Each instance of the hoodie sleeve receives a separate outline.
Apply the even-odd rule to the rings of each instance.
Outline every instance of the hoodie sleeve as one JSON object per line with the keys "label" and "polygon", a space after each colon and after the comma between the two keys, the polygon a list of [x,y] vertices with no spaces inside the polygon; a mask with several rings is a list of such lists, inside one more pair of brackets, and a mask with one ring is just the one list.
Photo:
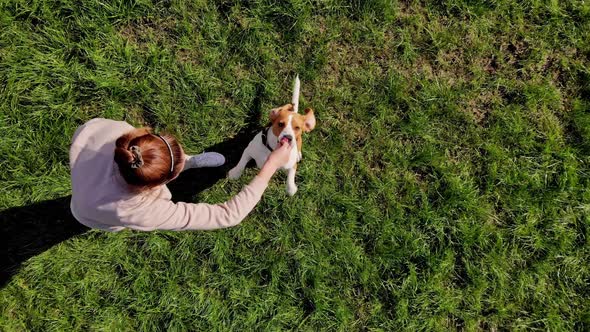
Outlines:
{"label": "hoodie sleeve", "polygon": [[264,191],[268,185],[268,181],[256,176],[243,190],[227,202],[221,204],[191,203],[180,202],[176,203],[166,199],[159,198],[142,208],[143,213],[139,215],[135,214],[134,220],[128,220],[124,226],[133,229],[146,231],[155,230],[210,230],[231,227],[239,224],[253,209],[260,200]]}

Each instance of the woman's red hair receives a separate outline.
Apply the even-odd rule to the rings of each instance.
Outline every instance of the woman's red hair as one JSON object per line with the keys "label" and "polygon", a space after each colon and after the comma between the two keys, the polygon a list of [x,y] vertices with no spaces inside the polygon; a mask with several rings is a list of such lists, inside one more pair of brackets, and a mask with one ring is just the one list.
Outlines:
{"label": "woman's red hair", "polygon": [[[181,147],[174,137],[164,134],[161,138],[153,134],[151,128],[139,128],[123,135],[117,139],[116,144],[114,159],[122,176],[128,184],[140,188],[153,188],[166,183],[177,176],[182,170],[184,162],[184,154]],[[132,165],[136,159],[130,149],[134,146],[139,147],[141,156],[143,162],[141,166],[134,168]],[[170,171],[172,162],[169,148],[162,139],[163,137],[170,146],[174,160],[173,172]]]}

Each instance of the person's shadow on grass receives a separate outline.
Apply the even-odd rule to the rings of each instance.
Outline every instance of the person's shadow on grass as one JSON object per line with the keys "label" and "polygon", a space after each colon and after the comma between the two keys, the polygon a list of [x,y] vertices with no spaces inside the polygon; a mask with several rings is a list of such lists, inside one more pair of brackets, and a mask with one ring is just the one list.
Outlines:
{"label": "person's shadow on grass", "polygon": [[[0,227],[2,231],[0,238],[0,249],[3,257],[0,261],[0,287],[4,287],[25,261],[68,239],[85,234],[89,229],[77,221],[70,212],[70,203],[71,195],[26,206],[10,208],[0,212]],[[259,129],[261,98],[261,89],[257,89],[257,94],[247,120],[248,126],[240,131],[237,135],[223,142],[204,149],[208,152],[218,152],[225,156],[226,162],[222,167],[191,169],[184,172],[168,186],[172,194],[172,200],[176,202],[181,201],[192,202],[195,195],[209,188],[226,176],[227,172],[238,162],[242,152]]]}

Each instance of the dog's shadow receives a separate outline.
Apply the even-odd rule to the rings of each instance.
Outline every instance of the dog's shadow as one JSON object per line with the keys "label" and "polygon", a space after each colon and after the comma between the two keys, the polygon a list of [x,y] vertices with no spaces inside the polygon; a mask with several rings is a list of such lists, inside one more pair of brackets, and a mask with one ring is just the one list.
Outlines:
{"label": "dog's shadow", "polygon": [[[221,143],[206,148],[204,152],[217,152],[221,154],[225,157],[226,161],[222,167],[190,169],[183,172],[173,181],[167,185],[172,194],[172,200],[175,202],[193,202],[195,195],[211,187],[221,179],[227,176],[228,171],[238,163],[244,150],[260,129],[259,123],[261,115],[260,108],[260,102],[255,99],[253,110],[249,115],[247,121],[248,125],[232,138]],[[251,160],[249,166],[253,164],[253,160]]]}
{"label": "dog's shadow", "polygon": [[[43,252],[55,245],[72,238],[86,233],[89,229],[77,222],[70,212],[69,203],[72,196],[68,196],[20,207],[9,208],[0,212],[0,226],[2,230],[0,237],[0,247],[3,257],[0,261],[0,287],[4,287],[26,260]],[[244,128],[237,134],[228,140],[205,149],[205,151],[219,152],[225,156],[226,162],[223,166],[214,168],[191,169],[184,172],[175,180],[168,184],[174,202],[183,201],[192,202],[194,197],[199,193],[209,188],[227,175],[228,170],[238,162],[242,152],[259,129],[259,124],[261,113],[262,87],[258,86],[247,120],[248,126]]]}
{"label": "dog's shadow", "polygon": [[[220,167],[191,169],[184,171],[173,181],[167,184],[172,194],[172,202],[192,202],[196,195],[216,184],[221,179],[227,176],[228,171],[237,164],[242,152],[246,147],[250,139],[254,136],[244,135],[215,145],[204,150],[207,152],[217,152],[222,154],[226,159],[226,163]],[[242,138],[247,139],[244,146]]]}

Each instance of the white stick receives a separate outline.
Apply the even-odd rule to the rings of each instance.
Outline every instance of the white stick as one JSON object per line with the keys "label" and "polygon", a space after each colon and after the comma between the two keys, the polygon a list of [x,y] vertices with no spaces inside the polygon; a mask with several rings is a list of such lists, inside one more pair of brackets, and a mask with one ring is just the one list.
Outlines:
{"label": "white stick", "polygon": [[294,112],[297,113],[298,113],[299,98],[300,90],[300,81],[298,75],[297,75],[294,82],[293,94],[292,99],[292,103],[294,107]]}

